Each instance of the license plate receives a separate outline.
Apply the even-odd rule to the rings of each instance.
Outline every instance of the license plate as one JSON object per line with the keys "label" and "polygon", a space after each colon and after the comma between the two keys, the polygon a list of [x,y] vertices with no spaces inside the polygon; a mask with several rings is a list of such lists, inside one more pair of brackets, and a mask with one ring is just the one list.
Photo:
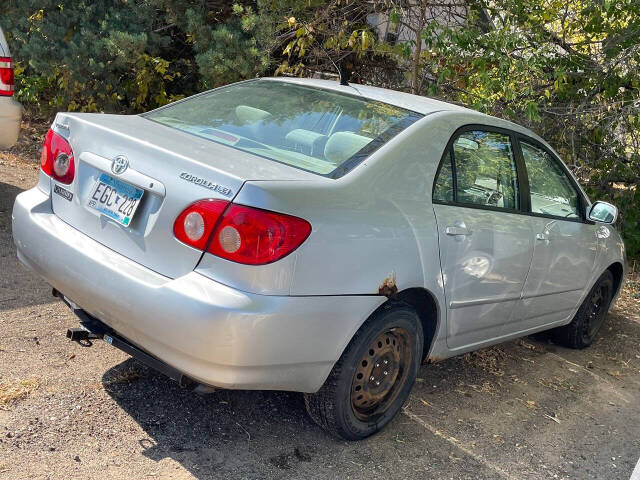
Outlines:
{"label": "license plate", "polygon": [[122,225],[128,226],[130,223],[139,205],[143,192],[143,190],[103,173],[95,184],[87,201],[87,206],[115,220]]}

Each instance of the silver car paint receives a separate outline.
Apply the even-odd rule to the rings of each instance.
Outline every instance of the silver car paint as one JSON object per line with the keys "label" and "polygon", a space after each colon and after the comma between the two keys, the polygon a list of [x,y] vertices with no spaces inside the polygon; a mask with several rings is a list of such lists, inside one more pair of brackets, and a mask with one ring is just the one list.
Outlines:
{"label": "silver car paint", "polygon": [[[421,287],[430,293],[439,307],[436,332],[428,356],[439,359],[564,323],[570,319],[595,279],[614,261],[626,266],[624,246],[613,227],[575,223],[557,230],[558,238],[573,227],[584,252],[573,246],[555,252],[534,244],[540,218],[521,214],[509,214],[434,205],[430,199],[435,172],[449,138],[461,125],[482,124],[510,129],[544,141],[521,126],[448,104],[372,87],[343,87],[334,82],[292,79],[296,82],[360,94],[419,111],[426,116],[405,130],[346,175],[334,181],[178,132],[140,117],[59,114],[55,122],[66,124],[80,163],[78,178],[71,186],[76,204],[50,194],[52,180],[43,175],[39,186],[18,196],[14,209],[14,236],[20,258],[70,299],[164,361],[203,382],[224,387],[317,390],[359,326],[386,300],[379,287],[393,281],[399,290]],[[209,254],[203,256],[177,241],[170,232],[174,218],[190,202],[215,195],[178,177],[186,167],[193,174],[232,188],[235,202],[299,216],[311,222],[313,231],[302,247],[280,261],[260,267],[235,264]],[[100,171],[109,171],[110,160],[121,153],[128,157],[133,175],[162,184],[156,210],[142,213],[138,232],[130,231],[86,212],[81,200]],[[564,270],[558,279],[546,280],[543,269],[555,259],[580,270],[580,286]],[[442,228],[462,220],[475,234],[459,240],[442,233]],[[571,296],[548,291],[556,281],[569,286]],[[532,258],[538,256],[540,261],[526,277]],[[482,250],[482,262],[466,261],[475,257]],[[133,178],[122,176],[125,180],[145,186]],[[549,247],[566,242],[550,240]],[[56,260],[49,253],[54,243]]]}
{"label": "silver car paint", "polygon": [[511,322],[512,328],[519,328],[523,330],[541,325],[549,325],[567,322],[573,315],[575,307],[586,288],[591,286],[591,279],[596,275],[600,275],[602,270],[596,271],[596,255],[598,242],[597,233],[598,226],[571,221],[553,220],[546,218],[531,217],[530,221],[535,239],[532,262],[522,294],[522,300]]}
{"label": "silver car paint", "polygon": [[[163,275],[174,278],[192,271],[201,257],[201,252],[180,242],[171,234],[174,220],[184,208],[194,201],[203,198],[233,199],[245,181],[255,175],[261,178],[295,179],[312,177],[312,174],[273,162],[267,162],[234,149],[192,136],[136,116],[81,114],[58,114],[54,122],[54,129],[69,140],[76,154],[78,173],[72,185],[63,187],[73,193],[72,202],[59,195],[52,195],[53,212],[66,222],[109,247]],[[85,203],[91,189],[102,172],[110,174],[112,161],[117,155],[125,155],[129,160],[129,168],[117,177],[142,189],[152,201],[144,202],[130,227],[123,227],[102,217],[96,211],[86,208]],[[230,190],[232,195],[206,188],[179,177],[183,172],[212,181]]]}
{"label": "silver car paint", "polygon": [[499,337],[520,300],[520,296],[531,262],[533,247],[533,236],[528,217],[516,214],[447,205],[433,204],[438,225],[440,252],[448,317],[447,344],[452,350],[476,343],[478,339]]}
{"label": "silver car paint", "polygon": [[[9,148],[16,142],[19,134],[22,115],[22,105],[12,97],[0,96],[0,149]],[[1,27],[0,28],[0,56],[11,56],[8,45]]]}
{"label": "silver car paint", "polygon": [[192,271],[174,280],[162,276],[108,249],[51,214],[49,196],[37,187],[18,196],[13,213],[13,230],[20,260],[65,294],[71,301],[110,325],[127,338],[195,379],[205,383],[228,388],[272,388],[313,392],[319,388],[340,354],[345,332],[354,330],[381,301],[372,296],[316,297],[265,296],[246,293],[223,285]]}
{"label": "silver car paint", "polygon": [[[534,291],[535,275],[551,268],[551,261],[533,268],[531,279],[527,275],[532,260],[535,237],[541,218],[524,215],[431,205],[430,196],[434,173],[448,140],[461,125],[477,123],[510,129],[530,136],[548,145],[533,133],[511,123],[469,111],[457,112],[442,111],[428,116],[405,131],[346,176],[327,186],[309,182],[248,182],[235,200],[240,203],[255,204],[313,219],[314,232],[297,252],[293,273],[280,271],[283,276],[291,279],[291,295],[375,294],[383,280],[393,275],[399,290],[415,287],[426,288],[447,313],[447,333],[437,335],[431,356],[440,358],[567,322],[574,313],[585,290],[606,267],[623,258],[622,250],[594,265],[595,227],[583,223],[563,222],[565,229],[577,229],[581,236],[577,244],[586,247],[585,253],[575,248],[564,248],[555,257],[571,256],[571,265],[579,267],[581,289],[565,287],[574,297],[570,313],[558,303],[566,294],[548,297],[549,289]],[[438,257],[438,227],[432,212],[440,208],[452,211],[451,224],[465,218],[483,233],[483,254],[493,267],[481,276],[456,282],[456,277],[467,276],[462,251],[456,251],[451,265],[447,266],[442,240]],[[540,304],[546,305],[552,313],[565,313],[560,319],[538,318]],[[206,254],[199,268],[219,265],[225,261]],[[467,255],[474,250],[468,246],[476,239],[464,239],[461,246]],[[569,269],[560,273],[565,283],[575,282]],[[527,298],[520,298],[527,278]],[[497,224],[510,225],[511,230],[494,228]],[[451,282],[447,298],[442,284]],[[502,276],[506,283],[496,284],[495,276]],[[441,260],[443,272],[457,273],[441,278]],[[521,317],[516,317],[529,305],[534,305]],[[519,322],[520,318],[531,319],[528,325]],[[492,330],[488,332],[481,329],[493,323]],[[585,273],[584,264],[594,267]],[[317,251],[329,253],[318,258]],[[584,238],[593,238],[591,244]]]}

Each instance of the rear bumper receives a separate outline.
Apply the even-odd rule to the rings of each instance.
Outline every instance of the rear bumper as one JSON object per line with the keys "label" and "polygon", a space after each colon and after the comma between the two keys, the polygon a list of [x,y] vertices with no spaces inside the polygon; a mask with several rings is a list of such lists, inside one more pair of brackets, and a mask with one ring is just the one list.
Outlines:
{"label": "rear bumper", "polygon": [[54,290],[54,295],[59,296],[73,311],[80,320],[81,328],[77,327],[67,330],[67,338],[78,341],[89,340],[96,338],[102,339],[111,345],[127,353],[148,366],[178,382],[181,386],[190,387],[194,387],[198,384],[181,372],[149,354],[118,335],[109,326],[89,315],[82,310],[76,308],[60,293]]}
{"label": "rear bumper", "polygon": [[9,148],[16,142],[19,134],[22,116],[22,105],[11,97],[0,97],[0,148]]}
{"label": "rear bumper", "polygon": [[319,389],[355,331],[384,298],[373,296],[318,296],[302,297],[257,295],[236,290],[194,272],[175,279],[164,277],[103,246],[62,221],[52,213],[49,196],[37,187],[17,196],[13,212],[13,233],[19,259],[79,307],[106,324],[135,345],[195,380],[212,386],[243,389],[271,389],[313,392]]}

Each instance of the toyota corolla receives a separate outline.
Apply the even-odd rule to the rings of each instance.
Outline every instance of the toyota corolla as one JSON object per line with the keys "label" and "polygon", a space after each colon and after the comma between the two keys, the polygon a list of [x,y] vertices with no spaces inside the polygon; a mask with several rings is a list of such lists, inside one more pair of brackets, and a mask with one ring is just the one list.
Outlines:
{"label": "toyota corolla", "polygon": [[310,417],[329,431],[345,439],[361,439],[385,427],[408,398],[420,365],[547,329],[565,346],[582,349],[593,342],[621,285],[626,263],[624,244],[613,227],[618,210],[606,202],[591,202],[549,144],[524,127],[444,102],[378,88],[319,80],[272,78],[247,81],[212,90],[141,115],[58,113],[43,143],[39,184],[18,196],[13,209],[13,232],[19,259],[45,279],[78,316],[82,325],[67,332],[72,339],[102,338],[186,385],[242,389],[271,389],[303,392]]}

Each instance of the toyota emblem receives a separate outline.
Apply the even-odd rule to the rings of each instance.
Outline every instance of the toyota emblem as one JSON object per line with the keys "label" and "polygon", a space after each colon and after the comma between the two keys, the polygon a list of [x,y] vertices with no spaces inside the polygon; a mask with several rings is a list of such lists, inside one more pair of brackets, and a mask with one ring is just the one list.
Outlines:
{"label": "toyota emblem", "polygon": [[111,167],[112,172],[117,175],[121,174],[128,168],[129,162],[126,156],[122,155],[119,155],[113,159]]}

